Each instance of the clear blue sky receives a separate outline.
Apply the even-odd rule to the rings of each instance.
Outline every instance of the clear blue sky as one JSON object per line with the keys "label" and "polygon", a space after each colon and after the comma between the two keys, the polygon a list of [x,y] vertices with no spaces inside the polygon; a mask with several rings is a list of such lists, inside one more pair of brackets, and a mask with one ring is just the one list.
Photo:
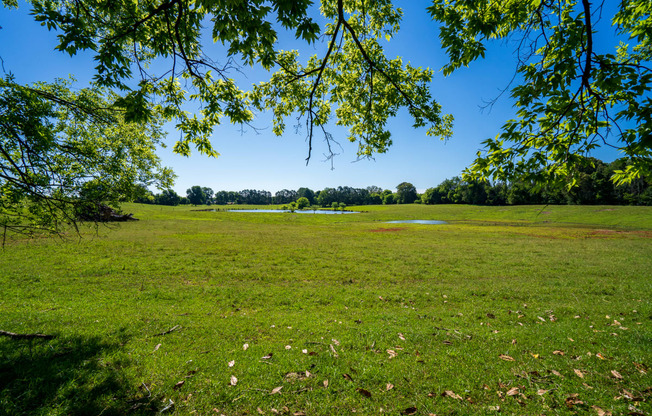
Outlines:
{"label": "clear blue sky", "polygon": [[[433,97],[443,106],[443,111],[455,116],[454,135],[447,143],[426,136],[425,129],[413,129],[407,112],[401,113],[389,123],[394,143],[387,154],[375,156],[375,160],[356,160],[357,146],[345,140],[345,131],[334,126],[329,129],[342,146],[331,170],[330,162],[323,162],[324,148],[316,146],[310,164],[306,166],[307,147],[304,130],[296,134],[291,126],[281,138],[272,134],[270,118],[263,114],[254,124],[262,129],[258,134],[247,128],[243,134],[238,126],[226,124],[216,130],[212,139],[215,147],[222,155],[216,159],[194,154],[189,158],[172,154],[171,147],[180,134],[170,125],[167,142],[171,146],[158,152],[165,166],[172,167],[178,176],[174,189],[182,196],[191,185],[208,186],[215,190],[259,189],[275,192],[281,189],[297,189],[303,186],[316,190],[340,186],[363,187],[374,185],[393,190],[400,183],[406,181],[414,184],[419,191],[435,186],[445,179],[457,175],[472,162],[484,139],[496,136],[503,122],[513,116],[512,101],[506,93],[490,111],[481,111],[482,102],[496,97],[514,75],[513,45],[503,42],[491,46],[485,59],[444,78],[439,69],[446,63],[446,57],[439,44],[438,29],[425,10],[430,2],[426,0],[395,1],[405,11],[400,33],[385,45],[389,58],[399,56],[416,66],[429,67],[436,71],[432,84]],[[82,88],[93,76],[93,62],[90,54],[83,53],[72,57],[54,50],[57,41],[55,32],[49,32],[29,17],[29,7],[22,2],[18,10],[0,8],[0,56],[3,60],[4,71],[13,73],[19,82],[48,81],[73,74]],[[601,150],[593,155],[608,162],[618,157],[615,151]],[[243,81],[249,83],[262,80],[265,74],[260,71],[249,71]],[[303,48],[302,53],[324,53],[326,44]],[[294,44],[289,37],[281,37],[280,46],[288,50]],[[224,59],[223,48],[215,47],[215,60]]]}

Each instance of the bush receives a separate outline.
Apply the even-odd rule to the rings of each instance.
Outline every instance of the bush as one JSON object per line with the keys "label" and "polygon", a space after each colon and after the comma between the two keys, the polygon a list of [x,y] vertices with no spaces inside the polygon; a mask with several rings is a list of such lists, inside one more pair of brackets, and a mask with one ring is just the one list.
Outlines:
{"label": "bush", "polygon": [[297,199],[296,203],[297,209],[303,209],[309,206],[310,205],[310,201],[305,197],[301,197]]}

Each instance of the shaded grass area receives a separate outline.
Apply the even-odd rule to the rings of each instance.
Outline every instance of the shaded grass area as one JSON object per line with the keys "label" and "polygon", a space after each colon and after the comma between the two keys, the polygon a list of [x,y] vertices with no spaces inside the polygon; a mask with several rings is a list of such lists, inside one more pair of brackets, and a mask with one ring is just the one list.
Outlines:
{"label": "shaded grass area", "polygon": [[[134,205],[127,208],[143,220],[85,236],[83,240],[14,242],[0,257],[0,328],[8,331],[54,333],[60,336],[51,342],[0,340],[0,414],[191,414],[274,414],[348,414],[352,413],[483,414],[501,411],[510,414],[597,412],[596,407],[614,413],[648,412],[652,382],[649,375],[652,339],[650,209],[634,207],[364,207],[366,213],[346,216],[207,212]],[[386,219],[443,219],[452,223],[442,226],[383,224]],[[552,210],[545,222],[536,211]]]}

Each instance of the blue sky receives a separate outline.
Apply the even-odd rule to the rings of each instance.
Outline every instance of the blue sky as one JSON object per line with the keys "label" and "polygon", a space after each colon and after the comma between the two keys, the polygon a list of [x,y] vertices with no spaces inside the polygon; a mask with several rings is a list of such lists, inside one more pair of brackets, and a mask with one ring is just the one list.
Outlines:
{"label": "blue sky", "polygon": [[[431,87],[433,96],[443,107],[443,111],[455,116],[454,135],[446,142],[426,136],[425,129],[414,129],[410,118],[405,110],[389,123],[394,144],[386,154],[378,155],[372,160],[356,160],[357,145],[345,141],[346,131],[333,125],[329,129],[342,146],[331,170],[331,163],[323,161],[325,149],[317,142],[311,162],[306,166],[307,146],[303,129],[297,135],[290,126],[281,138],[272,134],[269,115],[262,114],[253,124],[261,129],[257,132],[226,123],[216,130],[212,138],[215,147],[221,155],[217,160],[194,153],[190,158],[172,154],[171,147],[179,135],[172,124],[167,126],[169,148],[158,151],[164,165],[172,167],[178,176],[174,189],[181,195],[192,185],[208,186],[216,190],[264,189],[273,193],[281,189],[297,189],[303,186],[316,190],[340,186],[363,187],[374,185],[393,190],[400,182],[409,181],[420,191],[437,185],[445,179],[457,175],[472,162],[483,140],[496,135],[504,122],[513,116],[512,101],[506,93],[490,111],[480,109],[484,102],[497,96],[508,84],[514,73],[515,63],[510,42],[499,42],[490,46],[486,58],[445,78],[439,69],[446,63],[446,56],[439,43],[437,26],[425,11],[430,2],[426,0],[395,1],[405,11],[400,33],[384,45],[389,58],[400,56],[414,65],[433,68],[435,72]],[[4,71],[13,73],[19,82],[47,81],[74,74],[81,88],[93,77],[93,62],[90,54],[84,53],[71,57],[64,53],[54,51],[57,41],[55,32],[49,32],[29,17],[29,7],[22,2],[18,10],[0,8],[0,56],[3,60]],[[245,85],[262,80],[266,73],[245,68],[247,76],[238,78]],[[302,48],[302,53],[323,55],[326,43]],[[600,150],[593,155],[608,162],[618,157],[615,151]],[[280,47],[290,49],[294,43],[291,36],[281,36]],[[216,45],[214,60],[225,60],[224,49]]]}

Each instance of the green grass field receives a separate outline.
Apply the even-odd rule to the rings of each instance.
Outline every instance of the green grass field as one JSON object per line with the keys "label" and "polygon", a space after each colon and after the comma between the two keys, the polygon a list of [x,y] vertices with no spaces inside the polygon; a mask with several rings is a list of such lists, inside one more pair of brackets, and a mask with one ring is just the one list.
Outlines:
{"label": "green grass field", "polygon": [[[10,238],[0,257],[0,331],[57,334],[54,340],[16,340],[0,336],[0,415],[142,415],[153,414],[206,415],[493,414],[652,414],[652,207],[557,206],[497,207],[451,206],[388,206],[348,207],[363,212],[355,215],[256,214],[192,211],[197,208],[126,205],[142,221],[85,230],[82,238],[21,240]],[[397,219],[435,219],[449,222],[445,225],[385,224]]]}

